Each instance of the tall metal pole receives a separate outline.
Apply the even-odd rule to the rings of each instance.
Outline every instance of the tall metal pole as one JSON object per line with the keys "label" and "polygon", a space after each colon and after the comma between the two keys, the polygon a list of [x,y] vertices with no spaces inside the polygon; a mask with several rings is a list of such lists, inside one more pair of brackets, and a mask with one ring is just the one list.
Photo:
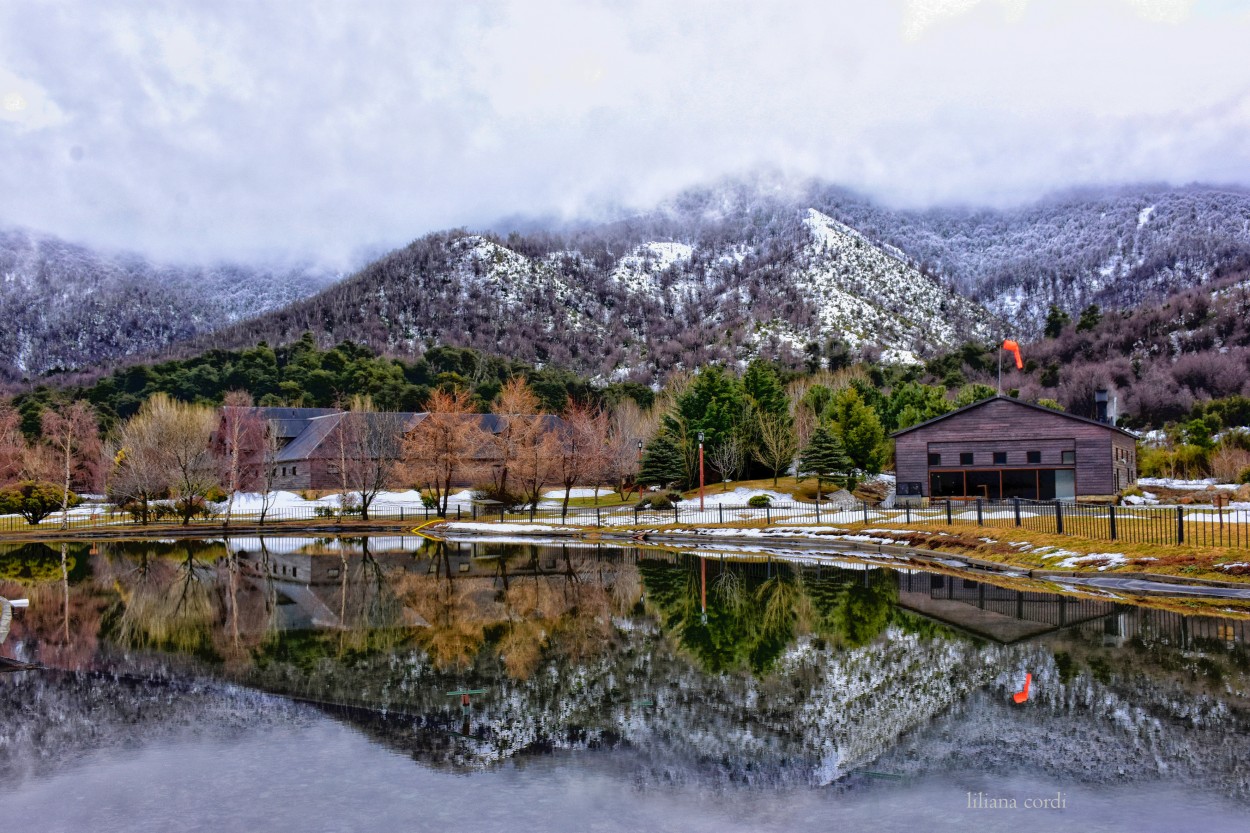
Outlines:
{"label": "tall metal pole", "polygon": [[699,445],[699,490],[700,512],[704,511],[704,433],[700,431],[698,435]]}

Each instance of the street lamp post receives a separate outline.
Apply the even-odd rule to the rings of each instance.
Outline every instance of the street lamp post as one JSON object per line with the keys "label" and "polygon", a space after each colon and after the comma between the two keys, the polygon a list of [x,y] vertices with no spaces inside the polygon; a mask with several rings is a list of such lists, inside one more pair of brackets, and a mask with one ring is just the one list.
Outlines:
{"label": "street lamp post", "polygon": [[642,486],[641,481],[641,471],[644,443],[643,439],[639,439],[637,443],[638,465],[639,471],[636,477],[636,485],[638,493],[641,499]]}
{"label": "street lamp post", "polygon": [[704,511],[704,432],[698,432],[699,468],[699,490],[700,512]]}

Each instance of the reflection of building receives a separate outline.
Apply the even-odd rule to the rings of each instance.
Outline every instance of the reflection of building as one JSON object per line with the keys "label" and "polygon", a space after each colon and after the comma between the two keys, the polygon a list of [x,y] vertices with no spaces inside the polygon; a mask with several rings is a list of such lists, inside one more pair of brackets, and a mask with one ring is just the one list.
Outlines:
{"label": "reflection of building", "polygon": [[966,578],[935,573],[907,572],[898,574],[900,606],[977,635],[987,637],[1003,643],[1011,643],[1114,614],[1118,607],[1112,602],[1047,593],[1014,590]]}
{"label": "reflection of building", "polygon": [[898,498],[962,498],[1056,500],[1113,495],[1136,480],[1135,436],[1112,425],[998,395],[895,433]]}

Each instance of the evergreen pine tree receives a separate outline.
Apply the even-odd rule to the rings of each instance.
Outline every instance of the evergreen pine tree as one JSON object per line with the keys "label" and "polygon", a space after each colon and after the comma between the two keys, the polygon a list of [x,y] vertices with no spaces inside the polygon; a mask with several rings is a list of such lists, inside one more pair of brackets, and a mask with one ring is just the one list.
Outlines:
{"label": "evergreen pine tree", "polygon": [[822,425],[814,431],[807,446],[801,451],[798,468],[799,477],[815,476],[817,480],[817,502],[821,499],[823,482],[827,480],[836,482],[837,478],[845,475],[851,464],[840,442],[834,433]]}
{"label": "evergreen pine tree", "polygon": [[657,485],[663,487],[673,483],[684,482],[686,475],[685,460],[679,448],[672,438],[665,433],[659,433],[645,448],[640,468],[639,483],[645,485]]}

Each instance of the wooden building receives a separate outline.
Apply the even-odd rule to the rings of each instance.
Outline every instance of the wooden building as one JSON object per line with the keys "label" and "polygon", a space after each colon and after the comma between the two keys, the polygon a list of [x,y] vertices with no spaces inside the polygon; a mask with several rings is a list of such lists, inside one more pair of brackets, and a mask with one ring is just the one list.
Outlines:
{"label": "wooden building", "polygon": [[894,433],[898,500],[903,501],[923,498],[1065,500],[1112,496],[1136,481],[1136,439],[1133,434],[1107,423],[1047,408],[999,395]]}

